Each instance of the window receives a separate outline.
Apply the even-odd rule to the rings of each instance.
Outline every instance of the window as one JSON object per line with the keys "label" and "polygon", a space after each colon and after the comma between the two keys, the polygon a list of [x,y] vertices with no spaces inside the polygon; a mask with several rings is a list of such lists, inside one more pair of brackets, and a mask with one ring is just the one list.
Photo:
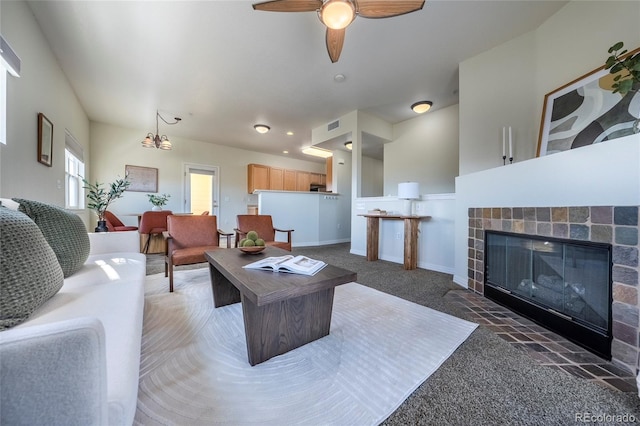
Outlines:
{"label": "window", "polygon": [[65,135],[65,207],[68,209],[84,209],[85,203],[83,178],[85,174],[85,166],[83,160],[83,150],[80,145],[70,133],[66,130]]}
{"label": "window", "polygon": [[15,77],[19,77],[21,62],[15,53],[8,44],[4,38],[0,34],[0,143],[5,144],[7,143],[6,136],[6,119],[7,105],[7,73],[9,73]]}
{"label": "window", "polygon": [[1,60],[0,63],[0,143],[6,144],[6,101],[6,86],[7,74],[6,69],[3,65]]}

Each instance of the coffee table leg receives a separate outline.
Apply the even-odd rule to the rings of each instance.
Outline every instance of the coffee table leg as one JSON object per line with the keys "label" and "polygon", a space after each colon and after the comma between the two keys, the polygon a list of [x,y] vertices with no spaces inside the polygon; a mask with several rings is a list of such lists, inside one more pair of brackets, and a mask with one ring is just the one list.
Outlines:
{"label": "coffee table leg", "polygon": [[253,366],[280,354],[284,353],[325,336],[329,334],[334,293],[334,287],[314,293],[263,306],[257,306],[246,297],[242,296],[242,303],[249,363]]}
{"label": "coffee table leg", "polygon": [[240,302],[241,301],[239,289],[232,285],[230,281],[211,264],[209,264],[214,306],[216,308]]}

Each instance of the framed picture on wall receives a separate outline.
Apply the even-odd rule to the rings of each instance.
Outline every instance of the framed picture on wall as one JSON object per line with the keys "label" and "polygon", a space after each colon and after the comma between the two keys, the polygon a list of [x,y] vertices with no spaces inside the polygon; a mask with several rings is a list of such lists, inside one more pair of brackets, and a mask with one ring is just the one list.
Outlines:
{"label": "framed picture on wall", "polygon": [[126,191],[141,192],[151,192],[155,193],[158,192],[158,169],[154,168],[129,165],[125,165],[125,174],[132,183]]}
{"label": "framed picture on wall", "polygon": [[[624,96],[619,93],[613,93],[614,76],[603,66],[547,94],[544,101],[537,152],[538,157],[603,142],[633,134],[633,125],[639,114],[640,91],[630,91]],[[640,51],[639,47],[626,55],[632,55]]]}
{"label": "framed picture on wall", "polygon": [[38,113],[37,119],[38,125],[38,131],[37,154],[38,162],[50,167],[52,166],[53,129],[53,125],[43,113]]}

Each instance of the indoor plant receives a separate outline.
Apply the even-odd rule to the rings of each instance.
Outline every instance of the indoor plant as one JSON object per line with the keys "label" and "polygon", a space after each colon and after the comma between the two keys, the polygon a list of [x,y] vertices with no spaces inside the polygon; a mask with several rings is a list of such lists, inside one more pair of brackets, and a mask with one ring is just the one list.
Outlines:
{"label": "indoor plant", "polygon": [[[612,85],[613,93],[619,93],[624,96],[631,92],[638,92],[640,89],[640,50],[630,55],[627,50],[623,49],[624,45],[623,42],[618,42],[608,49],[609,56],[606,61],[604,68],[609,70],[610,74],[615,74],[614,81]],[[634,133],[640,133],[640,117],[636,117],[632,129]]]}
{"label": "indoor plant", "polygon": [[118,179],[108,185],[108,189],[103,187],[103,184],[97,182],[93,184],[82,178],[85,185],[83,188],[88,190],[87,197],[89,201],[87,205],[88,208],[94,210],[98,216],[98,225],[95,229],[95,232],[107,232],[108,230],[104,216],[107,209],[110,203],[121,197],[126,189],[130,186],[131,183],[128,179],[128,175],[121,179]]}
{"label": "indoor plant", "polygon": [[155,206],[151,209],[158,211],[158,210],[162,210],[162,206],[163,206],[167,203],[170,196],[169,194],[155,195],[157,194],[147,194],[148,197],[150,202]]}

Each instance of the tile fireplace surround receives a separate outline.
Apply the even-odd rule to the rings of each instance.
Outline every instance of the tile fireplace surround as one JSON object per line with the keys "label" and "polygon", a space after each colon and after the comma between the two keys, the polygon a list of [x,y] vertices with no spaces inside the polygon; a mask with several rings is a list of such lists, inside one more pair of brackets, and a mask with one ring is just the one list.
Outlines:
{"label": "tile fireplace surround", "polygon": [[611,350],[613,363],[635,374],[639,365],[640,343],[640,320],[638,300],[639,272],[639,206],[586,206],[582,207],[509,207],[469,208],[468,263],[469,290],[484,295],[484,230],[511,232],[519,234],[545,236],[574,240],[608,243],[612,245],[612,275],[613,285],[612,324],[613,338]]}

